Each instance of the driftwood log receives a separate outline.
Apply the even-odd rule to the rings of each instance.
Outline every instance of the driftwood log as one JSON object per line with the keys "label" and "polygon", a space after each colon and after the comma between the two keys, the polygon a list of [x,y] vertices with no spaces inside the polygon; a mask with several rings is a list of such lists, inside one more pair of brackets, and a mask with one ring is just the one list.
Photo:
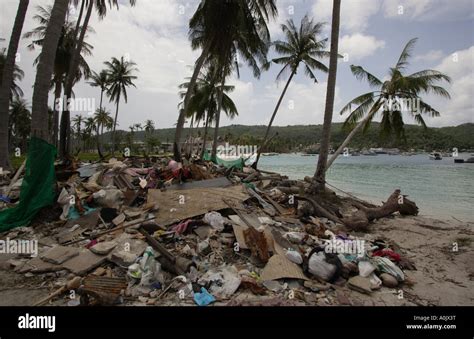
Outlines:
{"label": "driftwood log", "polygon": [[358,210],[355,214],[350,217],[342,219],[345,226],[354,230],[365,230],[371,221],[385,217],[397,212],[403,215],[418,215],[418,208],[416,204],[400,193],[402,192],[398,189],[394,191],[383,205],[379,207],[369,208],[355,201],[352,203]]}
{"label": "driftwood log", "polygon": [[371,205],[364,204],[355,200],[351,200],[351,204],[359,210],[349,217],[342,217],[336,210],[332,204],[326,204],[321,201],[315,196],[311,197],[298,195],[295,195],[295,199],[305,201],[311,205],[315,216],[324,217],[336,223],[342,224],[352,230],[367,230],[368,224],[374,220],[389,216],[394,213],[398,212],[403,215],[418,215],[418,208],[415,202],[410,200],[397,189],[390,196],[382,206],[367,207]]}

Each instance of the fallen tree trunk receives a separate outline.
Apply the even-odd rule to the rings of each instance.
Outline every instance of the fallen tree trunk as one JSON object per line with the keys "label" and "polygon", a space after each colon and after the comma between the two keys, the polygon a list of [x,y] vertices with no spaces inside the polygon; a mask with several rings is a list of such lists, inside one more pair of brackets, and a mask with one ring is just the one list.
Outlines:
{"label": "fallen tree trunk", "polygon": [[399,189],[396,189],[382,206],[378,207],[369,208],[360,203],[354,201],[352,204],[359,209],[352,217],[341,219],[345,226],[353,230],[365,230],[371,221],[385,217],[397,212],[403,215],[418,215],[418,208],[415,203],[404,196]]}

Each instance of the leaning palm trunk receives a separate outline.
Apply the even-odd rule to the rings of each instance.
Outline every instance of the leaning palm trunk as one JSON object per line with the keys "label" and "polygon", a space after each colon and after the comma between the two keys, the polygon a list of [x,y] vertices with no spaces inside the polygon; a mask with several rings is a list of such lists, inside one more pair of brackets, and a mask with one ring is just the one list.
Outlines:
{"label": "leaning palm trunk", "polygon": [[[101,126],[100,122],[97,126],[97,150],[100,158],[102,159],[103,157],[101,146],[103,139],[102,141],[103,135],[103,125]],[[99,111],[100,113],[102,111],[103,95],[104,91],[105,90],[101,89],[101,94],[100,98]],[[100,135],[99,133],[99,128],[101,131]]]}
{"label": "leaning palm trunk", "polygon": [[364,119],[360,121],[348,135],[341,145],[339,147],[334,154],[328,161],[326,166],[326,170],[327,170],[347,146],[357,132],[371,119],[374,113],[373,111],[372,113],[368,114]]}
{"label": "leaning palm trunk", "polygon": [[[66,101],[67,103],[72,96],[72,89],[75,77],[79,64],[80,56],[84,39],[86,34],[92,11],[95,2],[90,0],[80,35],[76,42],[75,47],[69,67],[65,88],[65,94]],[[69,154],[70,132],[70,114],[69,107],[66,106],[63,112],[61,119],[60,142],[60,156],[65,157]]]}
{"label": "leaning palm trunk", "polygon": [[262,152],[266,144],[271,128],[272,125],[280,106],[284,96],[285,95],[291,81],[295,74],[295,69],[291,74],[286,84],[278,101],[266,130],[264,138],[259,148],[257,153],[257,157],[255,163],[251,166],[256,169],[257,169],[258,162],[260,158]]}
{"label": "leaning palm trunk", "polygon": [[9,155],[9,147],[8,149],[9,142],[8,138],[9,130],[9,105],[11,86],[13,82],[13,77],[16,55],[23,25],[29,2],[29,0],[21,0],[19,4],[10,40],[3,71],[3,78],[1,79],[0,96],[0,167],[6,168],[10,168]]}
{"label": "leaning palm trunk", "polygon": [[52,132],[53,144],[56,148],[58,146],[58,142],[59,122],[59,114],[58,107],[62,107],[58,105],[58,103],[61,98],[62,88],[62,84],[61,80],[58,79],[55,84],[55,92],[53,108],[53,124],[52,128],[53,130]]}
{"label": "leaning palm trunk", "polygon": [[206,123],[203,138],[203,142],[200,155],[200,158],[203,159],[206,148],[207,138],[208,133],[209,117],[209,112],[207,112],[206,117]]}
{"label": "leaning palm trunk", "polygon": [[177,161],[181,161],[181,151],[179,145],[181,138],[184,126],[186,113],[190,99],[191,99],[198,76],[201,70],[208,55],[211,45],[208,43],[202,52],[196,63],[193,74],[190,80],[189,84],[183,103],[183,107],[180,111],[177,123],[175,134],[175,138],[173,146],[174,158]]}
{"label": "leaning palm trunk", "polygon": [[216,121],[215,125],[213,143],[211,156],[211,160],[215,161],[216,160],[217,152],[217,142],[219,129],[220,117],[222,107],[222,103],[224,91],[225,80],[225,76],[223,74],[222,77],[221,87],[218,94],[218,105],[216,115]]}
{"label": "leaning palm trunk", "polygon": [[45,140],[49,142],[48,119],[48,96],[51,78],[53,71],[56,51],[58,43],[64,23],[69,2],[68,0],[56,0],[54,3],[49,24],[47,28],[45,37],[37,69],[32,104],[32,135]]}
{"label": "leaning palm trunk", "polygon": [[340,24],[340,8],[341,0],[333,0],[332,26],[331,39],[330,62],[328,78],[326,101],[325,111],[322,135],[320,150],[316,173],[315,173],[314,177],[316,184],[313,190],[317,191],[324,190],[325,184],[326,165],[329,152],[329,147],[333,112],[337,71],[338,53],[339,28]]}

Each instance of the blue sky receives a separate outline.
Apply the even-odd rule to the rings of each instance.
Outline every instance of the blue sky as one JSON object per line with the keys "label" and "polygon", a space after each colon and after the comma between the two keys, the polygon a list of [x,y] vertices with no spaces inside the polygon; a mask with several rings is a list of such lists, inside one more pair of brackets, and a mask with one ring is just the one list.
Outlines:
{"label": "blue sky", "polygon": [[[385,76],[389,68],[395,64],[404,45],[413,37],[419,37],[408,73],[429,68],[447,73],[453,80],[452,84],[444,86],[451,92],[452,100],[428,97],[424,98],[442,113],[440,118],[426,119],[429,126],[449,126],[474,121],[474,13],[473,0],[342,0],[340,43],[340,54],[347,53],[348,61],[341,60],[339,64],[336,93],[334,121],[344,120],[338,113],[341,107],[354,97],[367,91],[368,87],[354,78],[349,69],[350,64],[360,65],[381,78]],[[119,117],[119,128],[125,129],[133,123],[153,119],[157,128],[172,127],[177,120],[178,84],[191,74],[191,67],[200,52],[191,50],[187,36],[187,24],[197,5],[198,0],[137,0],[137,7],[122,6],[119,11],[111,10],[103,21],[99,21],[95,13],[90,21],[96,33],[89,35],[87,41],[95,46],[92,57],[86,58],[92,69],[99,71],[103,66],[103,62],[115,56],[127,55],[139,65],[137,89],[130,89],[128,104],[121,103]],[[239,111],[239,117],[231,121],[223,118],[223,124],[267,124],[284,84],[274,82],[279,68],[275,65],[259,79],[254,78],[246,67],[242,67],[240,80],[234,77],[228,82],[237,87],[231,95]],[[301,70],[293,80],[275,121],[275,125],[320,124],[323,119],[327,75],[317,72],[318,84],[310,81]],[[279,15],[276,21],[269,24],[273,39],[282,38],[279,25],[289,18],[298,23],[306,13],[318,20],[329,23],[320,38],[329,37],[332,6],[331,0],[277,0]],[[35,72],[32,64],[39,51],[32,52],[26,49],[28,41],[22,40],[20,46],[20,59],[18,63],[27,74],[21,84],[27,100],[31,101]],[[18,0],[1,0],[0,5],[2,19],[0,23],[0,36],[8,39],[18,4]],[[52,4],[51,0],[31,0],[23,32],[31,30],[37,24],[32,20],[36,6]],[[84,81],[75,87],[76,97],[94,98],[98,105],[100,92],[89,86]],[[107,103],[107,108],[114,113],[114,105]],[[7,40],[0,45],[6,48]]]}

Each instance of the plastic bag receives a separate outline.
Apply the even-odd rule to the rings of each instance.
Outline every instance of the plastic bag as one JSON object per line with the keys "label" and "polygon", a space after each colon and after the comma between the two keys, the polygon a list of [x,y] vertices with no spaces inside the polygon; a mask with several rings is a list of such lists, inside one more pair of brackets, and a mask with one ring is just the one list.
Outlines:
{"label": "plastic bag", "polygon": [[224,219],[220,213],[213,211],[212,212],[206,213],[203,219],[204,221],[205,222],[218,231],[220,231],[224,230]]}
{"label": "plastic bag", "polygon": [[328,282],[333,277],[336,272],[337,268],[335,265],[326,262],[324,252],[319,252],[313,254],[310,258],[308,264],[308,271],[312,274]]}
{"label": "plastic bag", "polygon": [[365,260],[361,260],[363,261],[359,261],[358,265],[359,271],[360,276],[365,277],[369,277],[375,270],[376,269],[374,265],[372,265],[369,261]]}
{"label": "plastic bag", "polygon": [[404,274],[402,270],[386,257],[373,257],[372,259],[378,270],[384,273],[386,273],[390,274],[396,278],[399,282],[401,282],[405,280]]}
{"label": "plastic bag", "polygon": [[294,250],[290,249],[286,252],[286,258],[292,262],[296,264],[301,264],[303,263],[303,259],[300,253]]}

